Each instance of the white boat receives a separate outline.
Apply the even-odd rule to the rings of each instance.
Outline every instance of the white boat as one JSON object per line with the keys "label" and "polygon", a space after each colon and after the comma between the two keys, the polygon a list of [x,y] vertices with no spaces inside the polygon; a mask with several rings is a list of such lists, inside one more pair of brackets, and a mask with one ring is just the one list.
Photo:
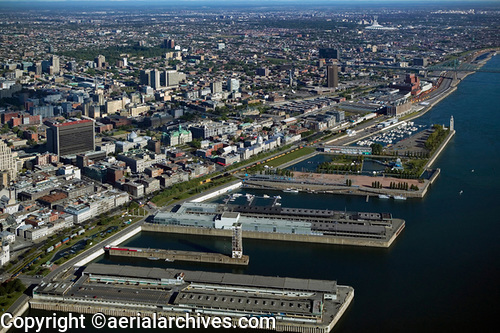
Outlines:
{"label": "white boat", "polygon": [[281,199],[281,196],[277,195],[278,196],[274,196],[275,199]]}
{"label": "white boat", "polygon": [[264,193],[263,198],[269,198],[269,195],[265,194]]}
{"label": "white boat", "polygon": [[377,196],[381,199],[389,199],[390,197],[390,196],[382,194],[380,194]]}
{"label": "white boat", "polygon": [[299,190],[298,189],[288,188],[284,190],[283,191],[283,192],[288,193],[299,193]]}
{"label": "white boat", "polygon": [[174,260],[172,259],[166,258],[165,261],[168,262],[174,262]]}
{"label": "white boat", "polygon": [[404,200],[408,199],[406,197],[399,195],[394,196],[394,199],[397,200]]}

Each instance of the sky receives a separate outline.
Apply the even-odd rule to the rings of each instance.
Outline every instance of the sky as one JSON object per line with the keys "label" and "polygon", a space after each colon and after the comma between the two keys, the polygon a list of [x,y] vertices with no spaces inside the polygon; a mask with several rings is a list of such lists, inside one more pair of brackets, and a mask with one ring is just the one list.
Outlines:
{"label": "sky", "polygon": [[[305,3],[304,0],[25,0],[0,0],[0,2],[78,2],[97,2],[101,3],[106,2],[136,2],[143,1],[141,2],[171,3],[177,3],[181,2],[190,3],[208,3],[212,4],[219,3]],[[415,0],[310,0],[305,2],[308,3],[351,3],[356,2],[371,3],[375,4],[380,3],[388,3],[392,2],[403,3],[415,3]],[[494,2],[500,3],[500,0],[418,0],[418,2],[443,3],[444,2],[462,2],[477,3],[481,2],[496,3]]]}

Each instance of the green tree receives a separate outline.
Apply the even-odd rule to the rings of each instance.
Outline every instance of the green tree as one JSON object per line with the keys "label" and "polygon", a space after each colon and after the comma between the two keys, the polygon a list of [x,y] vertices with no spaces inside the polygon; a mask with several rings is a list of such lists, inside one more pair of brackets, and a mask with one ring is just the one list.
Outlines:
{"label": "green tree", "polygon": [[383,150],[383,146],[379,143],[374,143],[370,146],[372,149],[372,154],[375,155],[381,155]]}

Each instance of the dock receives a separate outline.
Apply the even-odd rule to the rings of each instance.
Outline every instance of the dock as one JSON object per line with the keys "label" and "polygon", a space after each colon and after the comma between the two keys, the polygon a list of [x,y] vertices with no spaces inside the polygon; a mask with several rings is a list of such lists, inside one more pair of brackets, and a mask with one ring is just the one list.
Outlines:
{"label": "dock", "polygon": [[347,310],[354,297],[354,287],[339,284],[333,280],[321,280],[195,271],[101,264],[92,263],[85,268],[78,279],[46,283],[42,283],[33,289],[33,297],[29,302],[31,309],[73,312],[88,314],[101,313],[111,316],[131,316],[144,317],[167,316],[211,316],[215,315],[229,317],[234,325],[238,323],[239,318],[246,317],[264,318],[263,329],[282,332],[329,333]]}
{"label": "dock", "polygon": [[136,258],[145,258],[151,260],[161,260],[169,262],[179,261],[180,262],[193,262],[232,265],[246,266],[249,262],[249,256],[243,254],[240,259],[239,257],[234,258],[230,256],[219,253],[196,252],[159,249],[141,248],[105,247],[105,251],[111,256],[116,256]]}

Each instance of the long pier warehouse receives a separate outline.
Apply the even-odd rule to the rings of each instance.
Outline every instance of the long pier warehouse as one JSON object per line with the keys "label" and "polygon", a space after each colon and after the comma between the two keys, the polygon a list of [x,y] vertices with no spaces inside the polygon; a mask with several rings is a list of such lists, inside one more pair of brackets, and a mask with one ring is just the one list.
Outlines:
{"label": "long pier warehouse", "polygon": [[100,312],[114,316],[135,315],[139,310],[144,315],[158,314],[163,315],[184,314],[188,312],[195,314],[226,316],[230,317],[235,321],[244,316],[269,316],[276,319],[274,330],[315,333],[326,333],[330,331],[348,307],[354,296],[354,288],[347,286],[340,286],[334,281],[246,275],[237,274],[153,268],[100,264],[92,263],[84,270],[82,275],[76,282],[66,281],[62,282],[42,283],[33,290],[33,299],[30,303],[31,307],[37,309],[91,313]]}
{"label": "long pier warehouse", "polygon": [[394,218],[388,213],[347,212],[328,210],[293,208],[286,208],[279,205],[269,206],[240,205],[187,202],[170,212],[160,212],[156,214],[152,223],[145,223],[142,227],[143,231],[165,232],[195,234],[230,237],[231,226],[235,223],[241,223],[243,232],[243,237],[250,238],[320,243],[383,247],[389,247],[406,225],[404,220]]}

